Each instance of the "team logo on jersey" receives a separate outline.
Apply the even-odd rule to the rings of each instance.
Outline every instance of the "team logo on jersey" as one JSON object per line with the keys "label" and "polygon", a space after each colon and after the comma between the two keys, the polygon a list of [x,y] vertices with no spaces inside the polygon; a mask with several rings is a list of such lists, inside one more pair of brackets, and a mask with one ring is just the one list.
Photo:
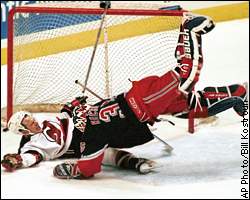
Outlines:
{"label": "team logo on jersey", "polygon": [[55,141],[56,141],[57,144],[61,145],[61,137],[63,134],[60,129],[55,126],[58,126],[58,124],[54,122],[45,120],[43,123],[43,129],[44,133],[45,133],[51,138]]}
{"label": "team logo on jersey", "polygon": [[74,109],[73,114],[73,121],[75,128],[76,128],[82,132],[86,131],[85,130],[87,121],[86,114],[88,110],[88,105],[80,105]]}

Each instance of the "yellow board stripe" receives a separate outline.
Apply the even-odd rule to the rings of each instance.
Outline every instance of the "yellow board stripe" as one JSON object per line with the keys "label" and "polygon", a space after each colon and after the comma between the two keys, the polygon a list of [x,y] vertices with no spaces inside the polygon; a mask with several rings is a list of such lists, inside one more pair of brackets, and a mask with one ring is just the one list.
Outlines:
{"label": "yellow board stripe", "polygon": [[[20,46],[19,48],[25,49],[25,52],[29,52],[28,54],[22,55],[22,61],[43,56],[51,55],[67,51],[71,51],[84,48],[93,46],[96,39],[97,30],[89,31],[56,38],[33,43]],[[113,26],[108,28],[109,36],[109,41],[112,42],[128,38],[146,34],[153,33],[170,30],[178,28],[178,23],[175,23],[170,26],[166,26],[167,17],[152,17],[145,20],[138,20],[130,22],[120,25]],[[217,22],[231,20],[236,19],[249,18],[249,2],[242,3],[215,7],[214,7],[195,10],[191,11],[195,13],[209,16]],[[5,65],[7,62],[7,56],[6,47],[1,50],[1,65]],[[147,29],[143,29],[137,28],[143,23],[147,23]],[[47,48],[37,49],[38,45],[42,45]],[[103,35],[100,39],[100,43],[103,43]],[[18,56],[18,49],[16,49]]]}
{"label": "yellow board stripe", "polygon": [[210,16],[215,22],[219,22],[233,20],[238,19],[249,18],[249,2],[244,2],[246,3],[242,3],[227,5],[222,6],[207,8],[203,9],[193,10],[194,13]]}
{"label": "yellow board stripe", "polygon": [[7,63],[7,48],[1,48],[1,65],[6,65]]}
{"label": "yellow board stripe", "polygon": [[[20,45],[15,48],[15,55],[21,55],[21,58],[17,61],[21,61],[39,57],[51,55],[68,51],[72,51],[89,47],[93,46],[95,42],[98,29],[89,31],[73,34],[67,36],[63,36],[51,39],[34,42],[28,44]],[[177,29],[180,23],[176,23],[168,25],[165,20],[168,20],[172,17],[152,17],[142,20],[130,21],[120,25],[116,25],[108,28],[108,32],[109,42],[112,42],[137,36],[164,31],[172,30],[173,29]],[[104,43],[103,33],[100,38],[99,44]],[[146,29],[140,28],[140,25],[146,23]],[[18,51],[27,52],[26,54],[22,55]]]}

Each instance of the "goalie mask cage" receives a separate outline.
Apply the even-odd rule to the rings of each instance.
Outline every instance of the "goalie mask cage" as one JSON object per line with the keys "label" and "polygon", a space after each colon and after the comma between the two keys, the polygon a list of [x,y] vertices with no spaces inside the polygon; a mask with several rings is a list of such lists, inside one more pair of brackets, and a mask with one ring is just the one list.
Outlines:
{"label": "goalie mask cage", "polygon": [[[8,23],[8,52],[7,93],[7,121],[16,110],[27,110],[37,112],[52,112],[50,105],[60,105],[82,94],[82,88],[75,84],[75,79],[84,83],[97,35],[104,9],[100,8],[86,8],[85,4],[59,3],[52,4],[32,5],[12,9],[9,14]],[[103,98],[107,98],[127,91],[132,86],[129,80],[138,80],[147,76],[162,75],[172,68],[176,66],[176,60],[174,55],[179,33],[179,29],[184,11],[180,10],[135,9],[111,8],[106,13],[103,27],[90,74],[87,87]],[[88,102],[93,103],[99,100],[87,91]]]}

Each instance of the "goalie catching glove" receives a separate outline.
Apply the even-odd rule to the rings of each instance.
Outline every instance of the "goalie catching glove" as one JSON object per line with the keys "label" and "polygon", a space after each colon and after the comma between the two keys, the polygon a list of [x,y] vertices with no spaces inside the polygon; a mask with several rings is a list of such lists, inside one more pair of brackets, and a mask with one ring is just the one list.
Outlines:
{"label": "goalie catching glove", "polygon": [[9,172],[11,172],[18,168],[22,167],[23,163],[22,165],[22,157],[18,154],[14,153],[12,154],[7,154],[4,156],[2,162],[1,160],[2,167],[3,167]]}

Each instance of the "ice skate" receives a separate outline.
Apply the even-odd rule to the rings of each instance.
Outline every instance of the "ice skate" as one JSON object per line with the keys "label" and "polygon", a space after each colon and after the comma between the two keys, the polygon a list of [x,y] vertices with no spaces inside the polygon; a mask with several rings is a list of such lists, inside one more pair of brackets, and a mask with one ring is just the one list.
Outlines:
{"label": "ice skate", "polygon": [[142,158],[142,159],[139,160],[139,163],[138,163],[136,168],[139,173],[142,174],[147,174],[155,170],[155,169],[160,167],[160,165],[159,165],[154,161]]}
{"label": "ice skate", "polygon": [[60,179],[86,179],[86,177],[81,174],[77,167],[76,163],[70,162],[63,162],[65,163],[58,164],[58,165],[54,167],[53,174],[56,177]]}

